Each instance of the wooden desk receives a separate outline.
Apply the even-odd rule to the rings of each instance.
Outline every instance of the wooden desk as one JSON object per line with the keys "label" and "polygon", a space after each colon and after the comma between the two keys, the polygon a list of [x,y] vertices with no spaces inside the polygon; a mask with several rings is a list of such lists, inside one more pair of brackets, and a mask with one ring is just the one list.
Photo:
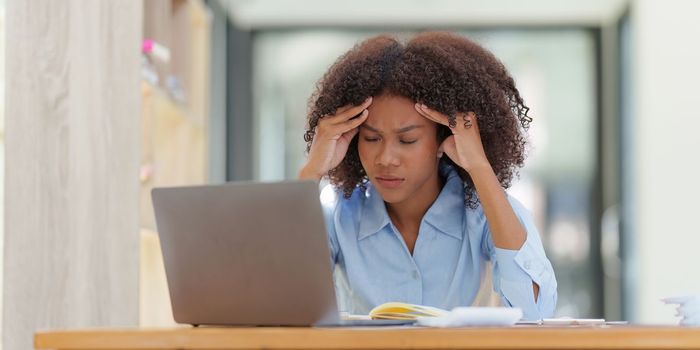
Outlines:
{"label": "wooden desk", "polygon": [[130,329],[108,329],[49,331],[36,333],[34,346],[38,349],[70,349],[74,350],[121,349],[283,349],[700,349],[700,328],[658,327],[635,327],[623,326],[594,328],[590,327],[565,328],[561,327],[536,327],[439,329],[417,328],[388,329],[384,328],[206,328]]}

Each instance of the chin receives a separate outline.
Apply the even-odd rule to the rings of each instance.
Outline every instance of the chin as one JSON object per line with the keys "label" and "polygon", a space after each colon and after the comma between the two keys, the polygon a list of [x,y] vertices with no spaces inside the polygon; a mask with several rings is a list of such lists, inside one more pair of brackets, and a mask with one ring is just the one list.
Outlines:
{"label": "chin", "polygon": [[373,185],[373,186],[377,192],[382,198],[384,202],[390,203],[390,204],[403,202],[407,199],[408,195],[401,189],[384,189],[379,186]]}

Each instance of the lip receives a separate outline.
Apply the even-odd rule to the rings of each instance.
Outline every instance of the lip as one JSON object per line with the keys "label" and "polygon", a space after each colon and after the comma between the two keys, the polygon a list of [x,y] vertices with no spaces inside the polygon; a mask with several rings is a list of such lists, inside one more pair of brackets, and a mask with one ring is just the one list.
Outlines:
{"label": "lip", "polygon": [[396,176],[385,175],[381,175],[383,176],[376,176],[375,179],[380,186],[387,188],[398,188],[405,180],[404,178],[394,177]]}

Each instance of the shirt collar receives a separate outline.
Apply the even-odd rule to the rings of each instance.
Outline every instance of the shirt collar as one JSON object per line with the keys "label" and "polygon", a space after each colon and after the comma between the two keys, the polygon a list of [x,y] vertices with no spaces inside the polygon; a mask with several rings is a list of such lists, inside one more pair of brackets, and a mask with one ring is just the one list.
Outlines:
{"label": "shirt collar", "polygon": [[365,201],[360,218],[359,232],[358,241],[379,231],[389,224],[390,220],[383,200],[371,183],[367,183],[367,189],[364,194],[364,200]]}
{"label": "shirt collar", "polygon": [[464,183],[456,170],[451,166],[445,170],[445,184],[437,199],[425,214],[424,220],[441,232],[460,240],[463,238],[463,223],[465,212],[465,194]]}
{"label": "shirt collar", "polygon": [[[441,168],[441,173],[445,176],[446,182],[436,200],[425,214],[424,220],[439,231],[460,240],[463,238],[463,219],[465,214],[464,203],[465,198],[463,182],[456,170],[452,167],[447,165]],[[378,232],[391,222],[383,200],[371,183],[368,183],[364,196],[365,203],[363,206],[359,228],[358,241],[364,238]]]}

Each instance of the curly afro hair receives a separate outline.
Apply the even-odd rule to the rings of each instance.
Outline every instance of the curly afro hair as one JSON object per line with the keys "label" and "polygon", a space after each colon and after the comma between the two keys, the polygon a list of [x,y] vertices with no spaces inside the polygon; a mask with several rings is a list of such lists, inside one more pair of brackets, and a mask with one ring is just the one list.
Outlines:
{"label": "curly afro hair", "polygon": [[[365,40],[340,57],[330,68],[316,85],[316,89],[309,101],[308,123],[304,138],[307,143],[306,152],[310,150],[316,127],[321,116],[335,113],[339,107],[350,104],[359,105],[368,97],[383,94],[402,96],[423,104],[448,116],[450,125],[455,126],[457,113],[472,112],[476,114],[485,153],[502,187],[508,188],[525,160],[526,132],[532,119],[527,115],[528,111],[512,78],[503,65],[493,54],[467,38],[454,34],[442,32],[425,32],[417,35],[404,44],[391,36],[381,35]],[[344,160],[328,173],[331,183],[342,190],[347,199],[358,186],[365,191],[368,179],[360,162],[356,137],[352,140]],[[440,160],[455,167],[464,181],[465,191],[465,205],[475,208],[479,203],[472,179],[466,171],[456,165],[446,156]],[[452,132],[445,126],[441,124],[438,128],[438,141],[442,142]]]}

